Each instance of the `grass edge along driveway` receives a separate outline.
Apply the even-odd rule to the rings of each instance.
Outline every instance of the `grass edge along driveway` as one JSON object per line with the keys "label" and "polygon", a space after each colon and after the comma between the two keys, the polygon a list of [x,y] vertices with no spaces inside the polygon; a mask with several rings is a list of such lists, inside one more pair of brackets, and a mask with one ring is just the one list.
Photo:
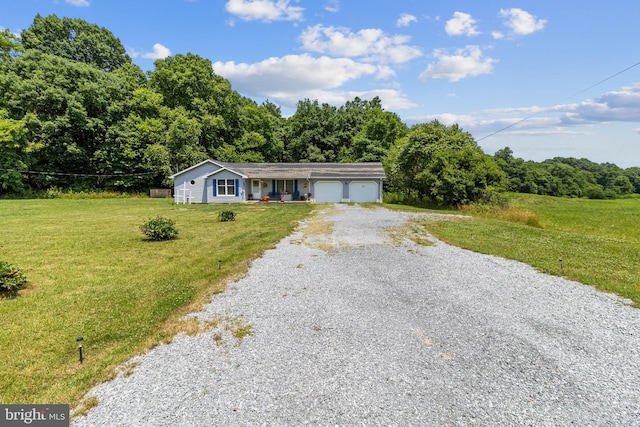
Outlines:
{"label": "grass edge along driveway", "polygon": [[[181,320],[182,316],[209,301],[211,295],[223,291],[226,283],[239,277],[248,269],[250,262],[293,231],[297,224],[311,212],[313,206],[292,204],[197,205],[176,205],[165,199],[125,198],[120,199],[52,200],[0,200],[0,223],[3,227],[0,243],[0,258],[14,264],[25,272],[30,284],[16,299],[0,299],[0,399],[0,403],[68,403],[74,408],[92,386],[113,377],[118,366],[133,356],[171,338],[180,331],[197,331],[200,326]],[[140,224],[158,215],[173,219],[179,231],[178,239],[164,242],[148,242],[139,230]],[[236,221],[218,222],[218,212],[232,209],[236,214]],[[80,364],[76,340],[81,335],[84,339],[84,363]]]}

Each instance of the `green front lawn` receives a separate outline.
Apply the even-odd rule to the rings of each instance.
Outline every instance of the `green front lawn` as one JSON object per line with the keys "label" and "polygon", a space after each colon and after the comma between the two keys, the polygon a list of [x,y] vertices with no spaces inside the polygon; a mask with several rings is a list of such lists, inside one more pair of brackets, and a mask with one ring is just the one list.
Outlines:
{"label": "green front lawn", "polygon": [[[290,204],[196,205],[176,205],[166,199],[126,198],[122,199],[68,200],[0,200],[0,258],[17,266],[27,275],[29,286],[15,299],[0,298],[0,403],[67,403],[75,405],[91,386],[112,376],[116,366],[157,343],[168,340],[181,329],[181,316],[207,302],[211,294],[224,291],[225,283],[245,272],[250,262],[291,232],[299,221],[311,211],[311,206]],[[179,232],[178,239],[164,242],[147,241],[138,227],[145,221],[159,215],[173,219]],[[218,222],[218,212],[232,209],[236,214],[236,221]],[[76,339],[84,336],[84,364],[79,363]]]}

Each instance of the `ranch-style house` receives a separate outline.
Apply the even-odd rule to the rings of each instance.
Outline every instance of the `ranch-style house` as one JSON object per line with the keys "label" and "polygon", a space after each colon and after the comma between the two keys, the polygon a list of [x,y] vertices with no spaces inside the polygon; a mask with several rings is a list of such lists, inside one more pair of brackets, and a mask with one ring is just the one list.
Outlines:
{"label": "ranch-style house", "polygon": [[251,201],[307,201],[332,203],[341,202],[381,202],[385,174],[382,164],[378,162],[360,163],[232,163],[213,160],[206,160],[168,177],[174,180],[174,197],[176,203],[237,203]]}

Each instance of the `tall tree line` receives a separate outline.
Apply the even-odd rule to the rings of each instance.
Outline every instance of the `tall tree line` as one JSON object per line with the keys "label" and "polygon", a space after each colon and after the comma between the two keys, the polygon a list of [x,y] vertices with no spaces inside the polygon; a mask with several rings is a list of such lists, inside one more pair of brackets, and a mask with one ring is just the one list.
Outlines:
{"label": "tall tree line", "polygon": [[621,169],[611,164],[597,164],[584,159],[557,158],[538,163],[515,158],[508,146],[491,157],[483,152],[471,135],[455,125],[448,127],[436,121],[407,127],[395,113],[383,110],[380,99],[363,100],[358,97],[338,107],[307,99],[299,101],[294,115],[284,118],[278,106],[268,101],[259,104],[233,90],[229,81],[215,73],[211,61],[194,54],[180,54],[155,61],[153,70],[145,73],[131,61],[119,39],[108,30],[78,19],[38,16],[19,37],[6,30],[0,33],[0,195],[36,192],[52,188],[82,190],[146,191],[150,187],[169,186],[168,175],[209,158],[235,162],[385,162],[388,191],[455,205],[482,200],[493,193],[505,190],[549,195],[603,198],[640,193],[640,168]]}
{"label": "tall tree line", "polygon": [[0,194],[15,193],[52,187],[83,189],[144,190],[150,187],[166,185],[166,176],[208,158],[230,161],[273,162],[354,161],[381,161],[392,143],[406,132],[406,127],[395,113],[384,111],[379,99],[367,100],[355,99],[338,108],[308,100],[300,101],[293,116],[285,119],[276,105],[268,101],[260,104],[237,93],[227,80],[215,73],[210,60],[189,53],[155,61],[153,70],[145,73],[131,61],[120,41],[108,30],[78,19],[36,16],[32,25],[17,37],[6,30],[0,34]]}

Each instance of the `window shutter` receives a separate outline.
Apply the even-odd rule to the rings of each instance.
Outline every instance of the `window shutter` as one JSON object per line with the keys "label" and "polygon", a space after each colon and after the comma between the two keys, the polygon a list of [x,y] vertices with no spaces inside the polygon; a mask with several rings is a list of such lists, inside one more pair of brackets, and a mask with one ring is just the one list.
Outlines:
{"label": "window shutter", "polygon": [[215,179],[213,179],[213,196],[216,197],[217,197],[217,180]]}
{"label": "window shutter", "polygon": [[235,196],[238,197],[239,195],[239,179],[235,179]]}

